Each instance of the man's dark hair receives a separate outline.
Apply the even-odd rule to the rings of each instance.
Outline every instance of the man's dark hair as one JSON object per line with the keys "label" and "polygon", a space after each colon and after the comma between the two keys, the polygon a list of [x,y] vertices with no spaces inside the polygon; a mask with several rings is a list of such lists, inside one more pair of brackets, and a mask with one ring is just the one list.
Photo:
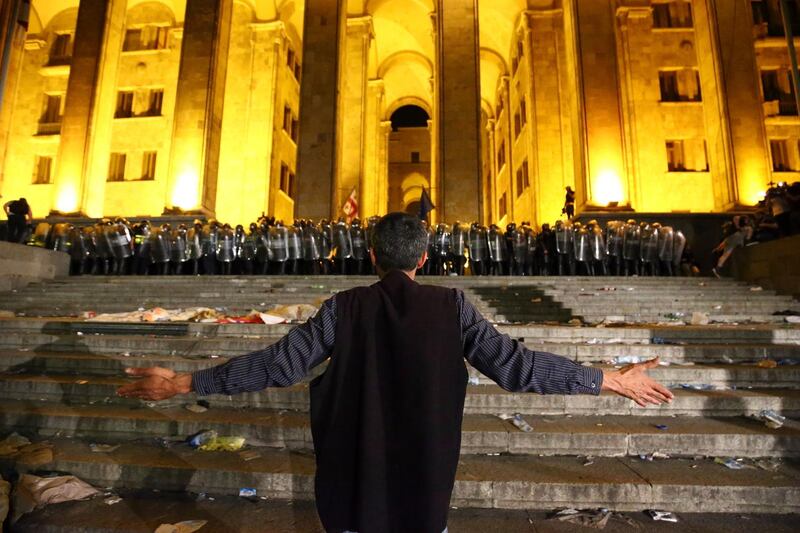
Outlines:
{"label": "man's dark hair", "polygon": [[386,214],[375,226],[371,239],[378,268],[385,272],[396,270],[410,271],[415,269],[418,262],[427,248],[427,233],[420,219],[411,215],[400,212]]}

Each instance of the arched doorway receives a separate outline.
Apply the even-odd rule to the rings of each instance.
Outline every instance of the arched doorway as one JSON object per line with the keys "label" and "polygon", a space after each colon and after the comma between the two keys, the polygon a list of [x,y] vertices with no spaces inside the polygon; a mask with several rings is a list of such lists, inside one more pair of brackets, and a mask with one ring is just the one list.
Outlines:
{"label": "arched doorway", "polygon": [[411,104],[401,106],[390,115],[392,130],[389,137],[388,178],[388,211],[401,211],[412,213],[412,208],[416,214],[419,210],[419,202],[423,189],[431,189],[431,141],[428,112],[419,106]]}

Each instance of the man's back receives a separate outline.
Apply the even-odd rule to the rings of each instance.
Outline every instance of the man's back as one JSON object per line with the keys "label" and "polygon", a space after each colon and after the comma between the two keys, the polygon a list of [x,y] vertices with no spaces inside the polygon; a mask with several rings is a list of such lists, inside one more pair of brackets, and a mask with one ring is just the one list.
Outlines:
{"label": "man's back", "polygon": [[321,519],[327,530],[440,532],[446,527],[447,511],[459,455],[462,417],[467,378],[464,362],[456,292],[449,289],[419,285],[401,271],[389,273],[378,283],[344,292],[336,295],[336,344],[326,372],[311,384],[311,416],[317,463],[316,497]]}

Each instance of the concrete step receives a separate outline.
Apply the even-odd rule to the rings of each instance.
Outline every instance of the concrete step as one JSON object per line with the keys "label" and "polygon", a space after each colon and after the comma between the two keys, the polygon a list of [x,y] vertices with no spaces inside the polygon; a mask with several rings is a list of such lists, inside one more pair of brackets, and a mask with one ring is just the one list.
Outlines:
{"label": "concrete step", "polygon": [[[718,324],[703,326],[674,326],[612,325],[608,327],[581,327],[557,325],[516,325],[502,324],[497,326],[498,330],[518,339],[526,339],[532,342],[563,343],[567,344],[607,342],[613,339],[615,343],[649,344],[654,337],[673,343],[700,344],[738,343],[742,342],[756,344],[789,344],[800,345],[800,326],[785,324],[768,324],[734,325]],[[131,334],[173,336],[216,337],[253,337],[276,338],[286,334],[294,325],[290,324],[265,325],[261,324],[227,324],[182,322],[152,323],[87,322],[79,319],[59,320],[20,317],[15,319],[0,319],[0,333],[46,333],[52,335],[74,334],[79,331],[85,334]]]}
{"label": "concrete step", "polygon": [[[663,508],[678,512],[797,512],[800,508],[800,468],[794,460],[787,460],[774,472],[754,468],[731,470],[709,460],[674,459],[647,461],[631,458],[595,458],[592,464],[584,467],[585,459],[571,457],[499,456],[462,456],[451,501],[454,506],[509,509],[551,509],[555,507],[604,508],[624,511]],[[246,462],[238,453],[194,451],[183,445],[165,447],[143,443],[124,444],[111,453],[92,453],[87,443],[76,439],[53,439],[54,459],[51,464],[34,467],[69,472],[97,486],[234,495],[243,487],[251,487],[270,499],[312,499],[313,493],[314,457],[308,453],[260,448],[261,457]],[[26,465],[17,462],[16,469],[26,471]]]}
{"label": "concrete step", "polygon": [[[26,533],[152,533],[159,525],[193,519],[208,521],[201,531],[249,533],[279,532],[284,533],[324,533],[312,501],[253,500],[231,496],[219,496],[209,499],[192,494],[145,491],[121,491],[119,495],[124,499],[112,507],[112,513],[103,498],[52,505],[34,511],[16,522],[14,532]],[[550,519],[552,511],[451,508],[448,519],[448,530],[452,533],[560,533],[588,529]],[[800,516],[793,514],[758,514],[738,513],[682,513],[678,515],[681,530],[708,533],[726,533],[739,530],[744,523],[751,532],[794,533]],[[658,533],[675,531],[676,526],[668,522],[655,522],[643,512],[613,514],[604,530],[615,532],[645,531]]]}
{"label": "concrete step", "polygon": [[[197,357],[185,357],[162,354],[134,354],[130,355],[77,352],[0,350],[0,372],[37,375],[62,374],[77,376],[121,376],[124,368],[131,366],[163,366],[182,373],[191,372],[220,364],[225,358]],[[793,389],[800,388],[800,365],[781,365],[775,368],[763,368],[753,364],[671,364],[650,370],[649,375],[668,386],[677,387],[682,384],[702,385],[707,384],[719,389],[742,388],[782,388]],[[467,364],[471,376],[479,380],[479,384],[493,384],[491,380]],[[310,378],[321,374],[326,369],[326,362],[312,370]],[[604,369],[612,369],[613,365],[603,364],[592,365]]]}
{"label": "concrete step", "polygon": [[[494,385],[470,385],[468,389],[465,405],[465,414],[521,413],[526,414],[559,415],[565,414],[578,415],[694,416],[732,416],[755,415],[766,408],[790,417],[800,417],[800,389],[673,390],[676,399],[670,404],[640,408],[631,401],[609,393],[602,393],[599,397],[580,395],[569,396],[509,393]],[[26,399],[64,403],[69,405],[103,403],[133,406],[141,405],[140,400],[116,398],[116,389],[129,380],[120,376],[97,376],[10,374],[0,374],[0,400]],[[203,398],[215,407],[239,408],[244,407],[295,410],[304,411],[308,409],[308,387],[306,382],[289,387],[267,389],[263,391],[229,396],[216,395]],[[177,405],[199,399],[191,394],[181,400],[177,399],[163,403],[165,407]]]}
{"label": "concrete step", "polygon": [[[791,421],[779,429],[768,429],[761,421],[742,417],[729,418],[612,416],[585,416],[567,417],[527,416],[526,420],[535,430],[526,433],[493,415],[466,415],[462,427],[462,454],[510,453],[514,454],[611,456],[646,455],[656,451],[674,456],[800,457],[800,422]],[[133,408],[115,405],[66,405],[54,403],[8,400],[0,408],[0,426],[7,430],[40,437],[69,437],[105,441],[123,441],[147,437],[181,439],[208,429],[216,430],[220,435],[244,436],[249,444],[293,450],[313,450],[309,419],[307,413],[257,409],[214,408],[202,413],[194,413],[180,407],[164,408]],[[668,429],[660,430],[657,425],[666,425]]]}
{"label": "concrete step", "polygon": [[[91,333],[91,329],[85,333],[79,332],[55,335],[14,331],[4,333],[0,341],[0,350],[34,350],[38,352],[56,351],[101,353],[108,354],[157,354],[202,357],[214,355],[233,356],[260,350],[276,342],[281,337],[211,337],[116,335]],[[800,345],[756,343],[716,344],[707,343],[678,345],[611,343],[596,342],[587,344],[542,342],[532,342],[537,339],[524,339],[526,347],[532,350],[555,353],[579,362],[599,362],[617,357],[636,356],[647,358],[658,356],[665,362],[675,363],[694,362],[706,363],[719,362],[750,362],[769,358],[777,360],[788,359],[800,359]]]}

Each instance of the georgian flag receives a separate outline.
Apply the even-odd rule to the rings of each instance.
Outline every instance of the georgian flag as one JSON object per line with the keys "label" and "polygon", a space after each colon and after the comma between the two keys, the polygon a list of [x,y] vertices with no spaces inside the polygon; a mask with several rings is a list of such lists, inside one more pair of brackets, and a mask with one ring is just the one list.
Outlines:
{"label": "georgian flag", "polygon": [[342,210],[349,220],[358,217],[358,197],[357,193],[356,188],[353,188],[349,196],[346,201],[342,207]]}

